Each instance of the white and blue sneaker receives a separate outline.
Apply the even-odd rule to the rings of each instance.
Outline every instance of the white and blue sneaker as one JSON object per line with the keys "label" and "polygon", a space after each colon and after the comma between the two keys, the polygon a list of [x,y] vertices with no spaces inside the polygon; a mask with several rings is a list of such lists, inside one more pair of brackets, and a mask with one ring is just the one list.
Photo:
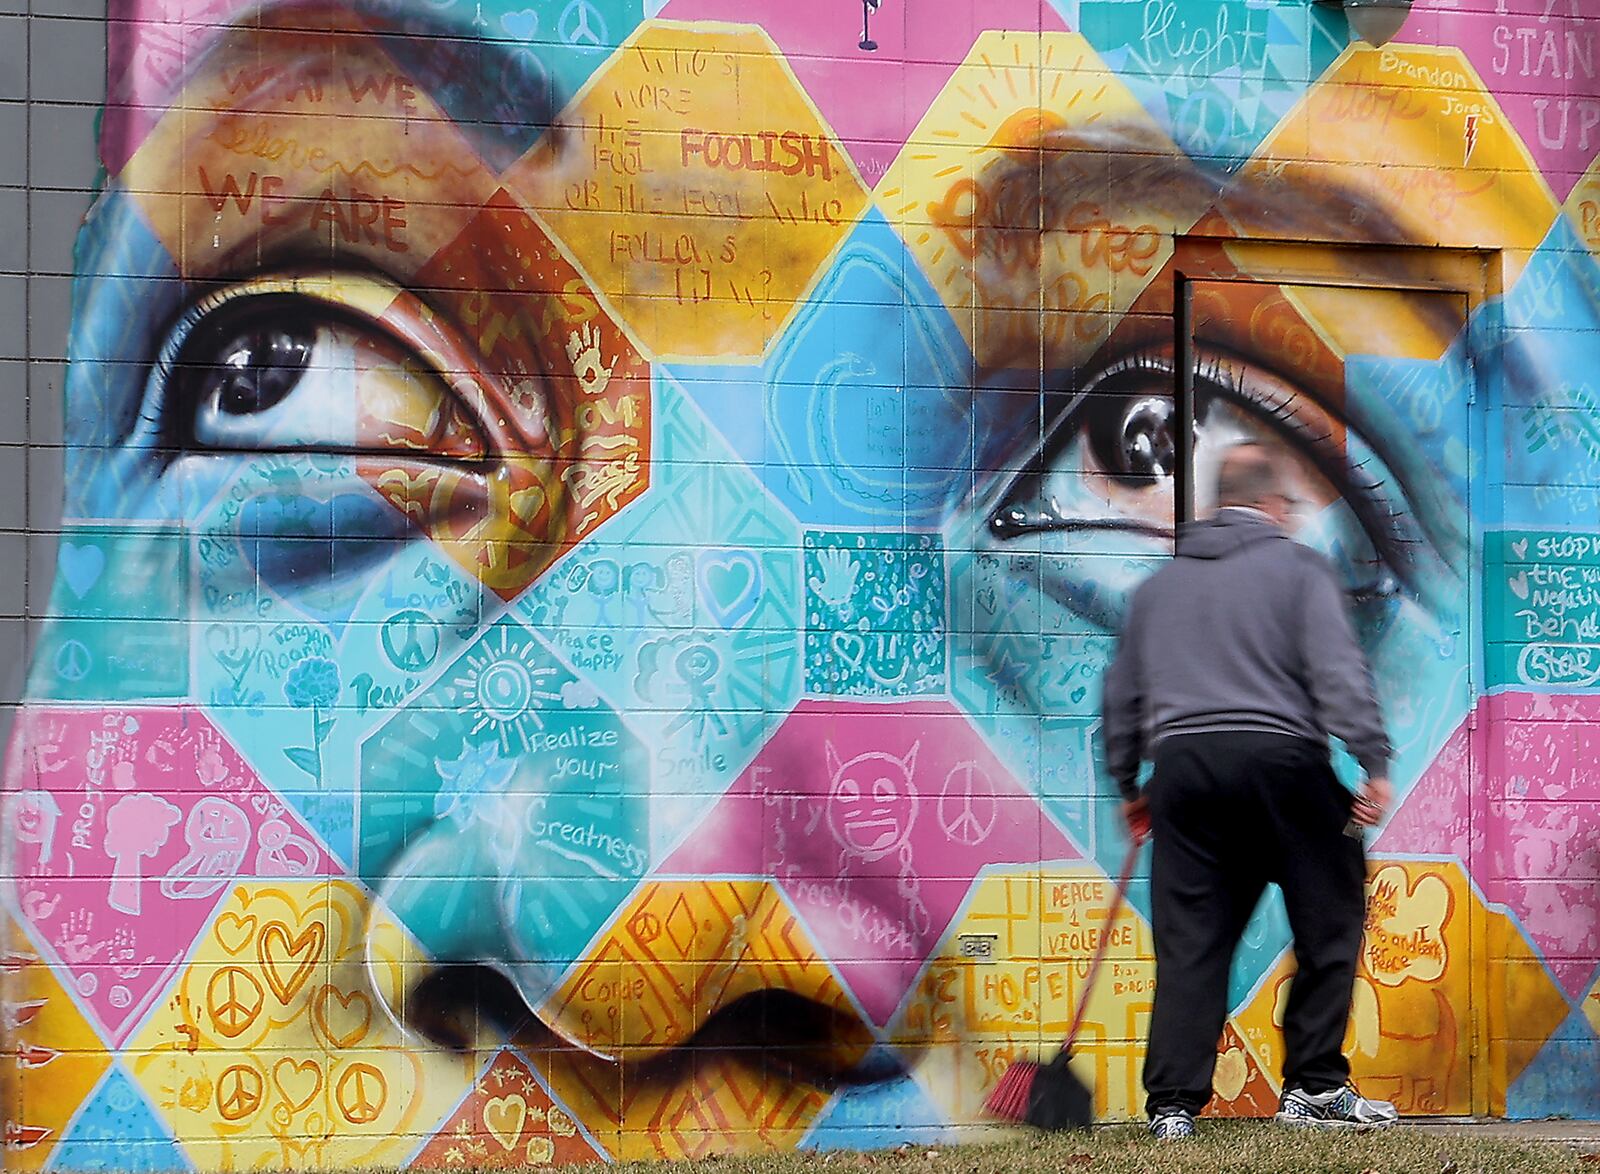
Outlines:
{"label": "white and blue sneaker", "polygon": [[1399,1114],[1392,1103],[1362,1097],[1349,1083],[1341,1087],[1315,1094],[1297,1088],[1283,1093],[1275,1120],[1281,1124],[1306,1127],[1371,1129],[1392,1126],[1398,1122]]}
{"label": "white and blue sneaker", "polygon": [[1151,1135],[1159,1141],[1173,1141],[1191,1138],[1195,1132],[1195,1122],[1192,1113],[1183,1109],[1171,1109],[1158,1112],[1151,1117],[1148,1128]]}

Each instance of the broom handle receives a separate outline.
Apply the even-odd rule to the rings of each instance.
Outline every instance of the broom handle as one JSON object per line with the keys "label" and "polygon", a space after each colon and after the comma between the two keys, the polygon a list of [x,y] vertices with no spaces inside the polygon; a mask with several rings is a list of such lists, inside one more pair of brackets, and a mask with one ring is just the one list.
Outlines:
{"label": "broom handle", "polygon": [[1099,969],[1109,948],[1111,928],[1121,911],[1126,899],[1126,891],[1131,879],[1141,845],[1136,839],[1130,843],[1116,887],[1114,898],[1106,919],[1106,928],[1102,935],[1085,978],[1083,990],[1070,1028],[1063,1042],[1063,1050],[1070,1050],[1082,1026]]}

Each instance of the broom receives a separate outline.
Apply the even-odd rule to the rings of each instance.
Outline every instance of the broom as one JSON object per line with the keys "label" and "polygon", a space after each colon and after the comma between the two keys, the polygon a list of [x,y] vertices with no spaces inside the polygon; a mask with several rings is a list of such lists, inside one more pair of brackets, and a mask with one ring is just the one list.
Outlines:
{"label": "broom", "polygon": [[1071,1048],[1081,1028],[1096,977],[1110,943],[1110,928],[1120,913],[1141,844],[1136,840],[1130,843],[1103,933],[1089,967],[1075,1015],[1057,1056],[1047,1065],[1021,1060],[1010,1063],[984,1105],[986,1112],[999,1119],[1021,1122],[1046,1130],[1087,1128],[1093,1121],[1093,1094],[1069,1068]]}

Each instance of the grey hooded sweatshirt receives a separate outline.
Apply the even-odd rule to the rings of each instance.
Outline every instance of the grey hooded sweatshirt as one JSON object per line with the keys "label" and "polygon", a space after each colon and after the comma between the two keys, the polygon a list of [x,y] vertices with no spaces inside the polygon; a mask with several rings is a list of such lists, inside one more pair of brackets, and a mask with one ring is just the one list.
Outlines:
{"label": "grey hooded sweatshirt", "polygon": [[1134,798],[1140,764],[1162,739],[1178,734],[1241,731],[1278,733],[1326,743],[1329,734],[1341,738],[1369,775],[1386,775],[1390,750],[1365,658],[1355,637],[1333,570],[1321,555],[1293,539],[1254,509],[1223,509],[1214,517],[1181,527],[1174,558],[1136,589],[1126,614],[1115,658],[1104,678],[1102,732],[1108,768],[1125,799]]}

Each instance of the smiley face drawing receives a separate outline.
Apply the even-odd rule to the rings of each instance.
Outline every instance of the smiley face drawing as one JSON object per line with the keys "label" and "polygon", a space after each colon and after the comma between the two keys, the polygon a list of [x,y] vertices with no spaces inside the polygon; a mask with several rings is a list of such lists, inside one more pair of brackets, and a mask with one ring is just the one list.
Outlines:
{"label": "smiley face drawing", "polygon": [[846,852],[867,861],[875,861],[898,851],[910,836],[917,815],[918,795],[913,778],[918,748],[914,743],[902,758],[881,752],[870,752],[841,763],[831,742],[825,748],[832,778],[827,811],[828,828]]}

